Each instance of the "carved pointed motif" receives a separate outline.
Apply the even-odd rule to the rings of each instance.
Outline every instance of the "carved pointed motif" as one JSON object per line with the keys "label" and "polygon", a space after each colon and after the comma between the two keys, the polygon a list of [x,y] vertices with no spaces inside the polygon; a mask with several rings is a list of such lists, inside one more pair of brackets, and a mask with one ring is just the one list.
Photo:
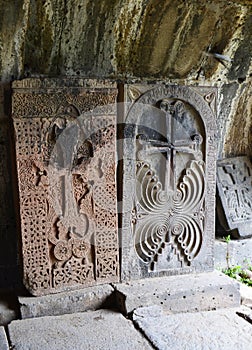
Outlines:
{"label": "carved pointed motif", "polygon": [[[122,224],[122,276],[125,280],[133,278],[166,274],[176,274],[202,270],[213,267],[213,260],[212,251],[214,232],[214,206],[210,209],[211,205],[214,201],[214,175],[215,149],[212,143],[215,131],[215,118],[208,101],[200,94],[185,87],[177,87],[160,85],[148,89],[142,89],[143,93],[136,101],[131,101],[125,118],[124,145],[124,165],[123,169],[124,181]],[[211,105],[213,102],[215,91],[211,92]]]}

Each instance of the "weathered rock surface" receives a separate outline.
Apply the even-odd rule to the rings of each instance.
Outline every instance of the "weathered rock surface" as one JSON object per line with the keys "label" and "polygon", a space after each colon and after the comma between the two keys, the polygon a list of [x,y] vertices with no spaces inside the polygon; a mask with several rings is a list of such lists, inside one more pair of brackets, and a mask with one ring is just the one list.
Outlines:
{"label": "weathered rock surface", "polygon": [[21,316],[23,319],[28,318],[46,316],[53,316],[72,313],[81,312],[89,310],[94,310],[102,307],[105,302],[111,295],[114,289],[110,285],[106,284],[108,285],[103,285],[85,288],[85,289],[51,295],[38,297],[19,297],[19,300],[21,312]]}
{"label": "weathered rock surface", "polygon": [[9,350],[8,342],[7,339],[6,334],[4,328],[5,327],[0,327],[0,349],[3,350]]}
{"label": "weathered rock surface", "polygon": [[[64,76],[107,77],[129,81],[138,79],[151,80],[164,80],[171,84],[219,86],[219,97],[217,105],[218,145],[218,158],[247,154],[252,155],[251,130],[252,126],[251,109],[251,75],[252,71],[251,58],[252,41],[251,32],[251,0],[214,0],[210,1],[182,0],[113,0],[109,1],[53,0],[19,0],[15,2],[0,0],[0,81],[8,83],[16,79],[33,76]],[[1,121],[0,130],[1,170],[0,179],[0,210],[1,214],[0,235],[0,285],[11,286],[20,282],[16,261],[17,250],[16,246],[16,230],[14,217],[15,207],[12,202],[11,174],[15,174],[15,168],[11,170],[10,157],[10,142],[4,126]],[[10,90],[0,102],[0,115],[10,109]],[[8,219],[3,215],[8,212]],[[222,54],[222,59],[217,57]]]}
{"label": "weathered rock surface", "polygon": [[[230,78],[240,73],[246,74],[249,64],[249,54],[244,56],[244,51],[248,52],[249,15],[250,1],[234,0],[227,3],[223,0],[214,0],[210,2],[199,2],[192,0],[186,2],[179,0],[146,1],[142,0],[115,0],[108,2],[104,0],[98,2],[75,0],[64,2],[64,0],[52,0],[31,2],[26,0],[19,1],[15,6],[2,0],[0,5],[3,21],[0,33],[1,45],[1,71],[4,78],[17,75],[38,73],[43,74],[64,74],[68,73],[101,75],[118,74],[122,76],[128,75],[141,76],[168,76],[172,78],[184,78],[190,75],[208,77],[218,70],[222,71],[225,67],[209,53],[226,54],[237,59],[231,65]],[[238,50],[239,43],[244,50]]]}
{"label": "weathered rock surface", "polygon": [[174,313],[183,312],[187,312],[211,310],[228,307],[234,307],[239,306],[240,302],[239,284],[234,280],[219,272],[215,271],[213,272],[191,275],[175,276],[156,278],[152,278],[124,283],[115,285],[117,302],[121,311],[128,314],[138,307],[153,305],[160,305],[165,309]]}
{"label": "weathered rock surface", "polygon": [[152,307],[134,310],[133,319],[136,324],[145,334],[155,346],[159,350],[181,349],[190,350],[212,349],[217,350],[228,350],[233,349],[246,350],[250,349],[252,340],[252,325],[243,318],[238,316],[239,312],[237,309],[233,309],[213,311],[197,313],[188,313],[172,315],[163,312],[162,308]]}
{"label": "weathered rock surface", "polygon": [[134,327],[131,321],[124,318],[121,314],[106,310],[101,310],[93,312],[77,313],[73,315],[68,315],[53,317],[48,317],[29,319],[18,321],[14,321],[9,325],[9,329],[11,344],[15,350],[62,350],[73,350],[94,349],[98,350],[109,349],[118,350],[124,349],[133,350],[131,349],[145,350],[152,349],[148,342]]}

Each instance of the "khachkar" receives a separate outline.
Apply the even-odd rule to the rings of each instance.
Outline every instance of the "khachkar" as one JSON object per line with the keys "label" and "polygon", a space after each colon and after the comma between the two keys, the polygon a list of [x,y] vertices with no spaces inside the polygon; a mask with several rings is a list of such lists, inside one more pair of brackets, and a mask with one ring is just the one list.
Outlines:
{"label": "khachkar", "polygon": [[213,253],[215,217],[215,173],[216,147],[215,104],[216,92],[214,88],[200,88],[172,86],[161,84],[157,86],[143,85],[129,85],[125,87],[124,98],[127,102],[125,110],[124,128],[123,181],[121,229],[122,233],[122,280],[205,271],[213,270]]}
{"label": "khachkar", "polygon": [[33,295],[41,295],[85,286],[118,281],[119,271],[115,175],[116,101],[117,91],[116,84],[106,81],[75,79],[27,79],[13,83],[12,115],[15,129],[17,166],[19,187],[24,284]]}
{"label": "khachkar", "polygon": [[218,161],[217,166],[217,181],[218,193],[220,198],[220,202],[217,208],[218,209],[219,219],[223,227],[233,236],[237,238],[244,238],[252,236],[252,165],[249,157],[243,156],[238,157],[229,158]]}

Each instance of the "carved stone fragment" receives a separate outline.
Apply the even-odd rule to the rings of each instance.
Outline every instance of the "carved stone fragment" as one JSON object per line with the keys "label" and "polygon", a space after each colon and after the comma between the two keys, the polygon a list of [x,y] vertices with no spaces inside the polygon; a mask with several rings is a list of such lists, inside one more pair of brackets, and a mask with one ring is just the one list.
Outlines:
{"label": "carved stone fragment", "polygon": [[213,257],[215,194],[215,89],[207,88],[195,88],[161,85],[152,86],[148,85],[130,85],[126,87],[125,98],[127,100],[125,116],[123,165],[122,226],[122,279],[127,280],[136,278],[186,273],[213,269]]}
{"label": "carved stone fragment", "polygon": [[119,267],[116,200],[115,167],[116,120],[115,103],[117,92],[115,84],[107,81],[101,81],[77,79],[27,79],[13,83],[13,97],[12,110],[16,139],[16,152],[19,188],[24,278],[24,284],[33,295],[40,295],[114,281],[118,281]]}
{"label": "carved stone fragment", "polygon": [[248,157],[242,156],[243,157],[228,158],[217,162],[217,184],[220,201],[220,205],[218,206],[219,220],[226,231],[230,231],[231,235],[237,238],[252,237],[252,165]]}

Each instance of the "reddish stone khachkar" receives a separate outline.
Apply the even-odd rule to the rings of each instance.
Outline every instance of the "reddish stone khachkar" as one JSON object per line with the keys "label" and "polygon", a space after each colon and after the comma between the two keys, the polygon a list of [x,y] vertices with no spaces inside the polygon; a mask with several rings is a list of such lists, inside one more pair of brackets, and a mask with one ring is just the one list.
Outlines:
{"label": "reddish stone khachkar", "polygon": [[20,203],[24,284],[33,295],[43,295],[102,283],[119,281],[119,255],[117,225],[115,173],[116,111],[115,104],[117,93],[115,84],[107,81],[75,79],[27,79],[13,83],[12,117],[14,122]]}

